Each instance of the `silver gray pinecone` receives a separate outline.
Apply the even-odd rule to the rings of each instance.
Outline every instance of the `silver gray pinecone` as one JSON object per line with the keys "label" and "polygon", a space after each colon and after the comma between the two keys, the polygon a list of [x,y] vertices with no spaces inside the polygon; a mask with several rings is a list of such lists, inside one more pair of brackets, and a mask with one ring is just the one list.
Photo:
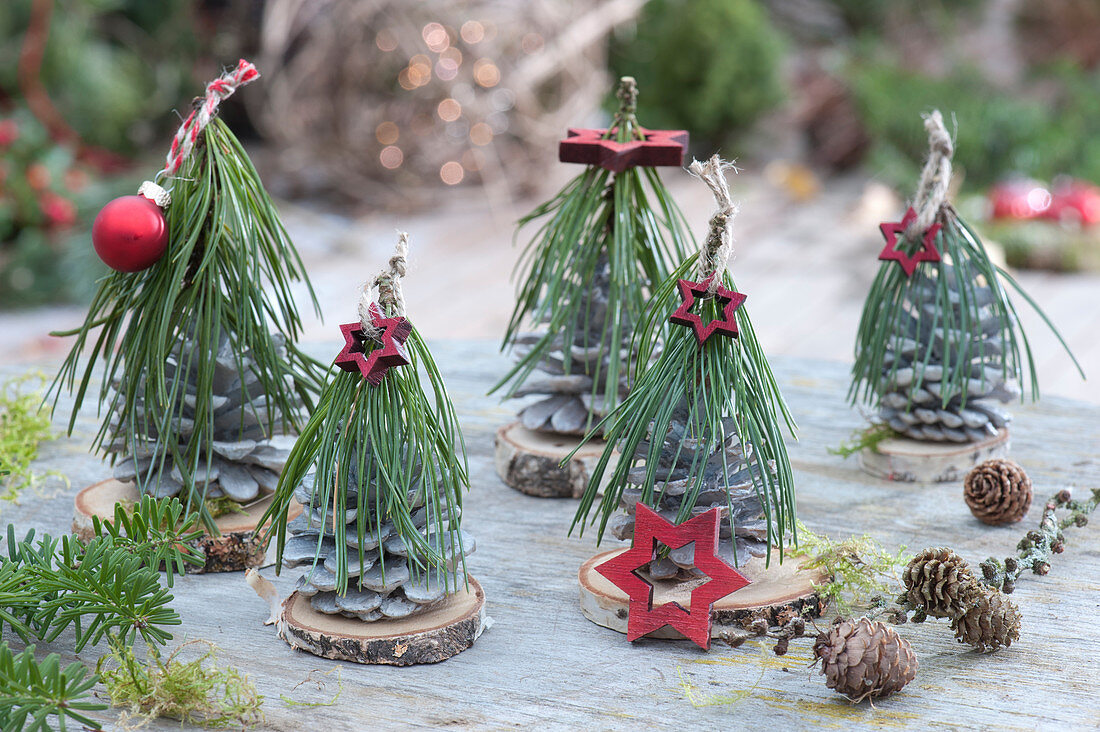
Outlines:
{"label": "silver gray pinecone", "polygon": [[[723,419],[723,431],[726,437],[716,448],[708,451],[701,489],[690,511],[691,518],[718,507],[721,517],[720,533],[716,554],[732,566],[743,566],[754,556],[764,556],[767,551],[767,525],[743,446],[737,436],[733,419]],[[676,407],[668,434],[663,437],[662,451],[655,478],[654,493],[661,496],[657,508],[658,515],[675,524],[688,484],[688,474],[698,449],[707,449],[688,433],[689,410],[685,399]],[[625,489],[620,500],[621,511],[611,518],[609,525],[612,536],[628,541],[634,536],[635,508],[641,497],[647,469],[644,464],[631,469],[626,480],[639,487]],[[649,563],[648,574],[653,579],[699,576],[694,566],[694,547],[689,544]],[[649,447],[649,442],[641,442],[635,456],[644,463]]]}
{"label": "silver gray pinecone", "polygon": [[[305,508],[300,516],[287,525],[292,535],[283,548],[283,564],[289,567],[305,566],[308,570],[298,580],[296,590],[310,599],[311,606],[318,612],[343,615],[369,622],[387,618],[403,618],[427,611],[446,598],[447,591],[463,585],[462,558],[475,550],[475,542],[472,536],[458,528],[459,512],[443,524],[444,534],[438,534],[436,521],[430,518],[420,486],[420,465],[414,467],[415,481],[407,496],[415,525],[431,546],[448,560],[446,575],[434,569],[426,571],[409,559],[406,546],[391,521],[376,514],[376,486],[368,486],[365,501],[366,515],[360,516],[358,510],[359,481],[356,457],[348,472],[347,502],[337,520],[346,523],[348,587],[345,596],[336,593],[336,555],[332,506],[321,506],[314,502],[312,476],[296,488],[295,497]],[[360,522],[364,531],[363,556],[360,563],[358,533]]]}
{"label": "silver gray pinecone", "polygon": [[[569,350],[571,361],[566,374],[564,346],[565,334],[558,334],[551,351],[539,366],[542,376],[534,375],[514,393],[515,398],[543,394],[541,399],[522,409],[518,417],[526,429],[559,434],[582,435],[606,416],[604,388],[608,364],[607,347],[601,344],[608,308],[610,280],[609,264],[606,255],[601,255],[590,287],[588,301],[579,309]],[[523,357],[543,336],[538,333],[523,333],[515,338],[516,354]],[[630,325],[624,324],[621,342],[617,346],[624,354],[629,353],[631,334]],[[620,374],[619,399],[625,396],[629,373]],[[593,390],[593,375],[598,373],[599,382]]]}
{"label": "silver gray pinecone", "polygon": [[[1000,321],[989,307],[995,296],[988,286],[974,287],[979,322],[975,332],[968,334],[956,330],[944,332],[942,315],[933,329],[933,319],[937,311],[937,280],[921,272],[916,274],[910,296],[915,300],[902,315],[897,331],[887,346],[879,411],[880,417],[896,432],[917,440],[964,443],[982,440],[996,434],[1012,417],[992,401],[1008,402],[1020,396],[1016,382],[1005,380],[1003,367],[1005,358]],[[961,392],[952,393],[944,406],[943,377],[958,367],[959,360],[965,360],[965,405]],[[941,270],[949,285],[949,306],[959,320],[963,305],[957,289],[953,265],[942,265]],[[922,368],[920,363],[929,345],[932,350],[927,364]]]}
{"label": "silver gray pinecone", "polygon": [[[274,491],[293,442],[292,437],[265,434],[272,423],[277,431],[284,422],[283,415],[269,413],[276,408],[263,391],[248,352],[241,354],[241,369],[227,336],[223,337],[215,362],[212,405],[214,425],[212,453],[201,455],[194,479],[198,490],[207,480],[205,498],[228,497],[237,502],[246,503]],[[134,409],[138,432],[147,431],[135,444],[128,443],[117,412],[111,424],[113,437],[105,450],[123,459],[114,466],[114,478],[124,482],[138,479],[145,491],[156,497],[176,496],[184,487],[184,476],[163,447],[158,452],[155,424],[144,425],[145,407],[141,384]],[[181,453],[185,453],[193,433],[197,387],[199,354],[192,354],[192,340],[185,339],[166,358],[166,375],[171,377],[183,368],[185,388],[176,403],[180,418],[173,425]],[[286,358],[285,338],[280,334],[271,334],[281,360]],[[286,393],[294,394],[293,380],[287,375]],[[182,400],[182,413],[178,410]]]}

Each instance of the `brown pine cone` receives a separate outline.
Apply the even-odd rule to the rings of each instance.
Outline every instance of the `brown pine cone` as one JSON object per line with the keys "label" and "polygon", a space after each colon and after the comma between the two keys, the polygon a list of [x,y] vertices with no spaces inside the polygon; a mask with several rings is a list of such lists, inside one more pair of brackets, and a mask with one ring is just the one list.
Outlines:
{"label": "brown pine cone", "polygon": [[967,475],[964,482],[964,495],[966,502],[974,516],[986,524],[997,525],[1018,522],[1026,515],[1032,500],[1032,483],[1025,471],[1013,461],[1000,459],[990,459],[976,466]]}
{"label": "brown pine cone", "polygon": [[951,621],[951,625],[959,642],[971,645],[980,651],[995,650],[1001,646],[1010,646],[1013,641],[1019,639],[1021,620],[1021,616],[1015,604],[998,589],[986,587],[965,612]]}
{"label": "brown pine cone", "polygon": [[964,560],[950,548],[929,548],[914,557],[903,571],[903,579],[909,601],[915,606],[933,617],[950,618],[963,612],[970,605],[981,590],[977,581]]}
{"label": "brown pine cone", "polygon": [[893,629],[881,622],[863,618],[853,621],[845,619],[817,637],[813,650],[816,659],[822,662],[822,672],[826,677],[827,686],[857,702],[867,698],[883,697],[900,690],[915,677],[919,665],[910,644]]}

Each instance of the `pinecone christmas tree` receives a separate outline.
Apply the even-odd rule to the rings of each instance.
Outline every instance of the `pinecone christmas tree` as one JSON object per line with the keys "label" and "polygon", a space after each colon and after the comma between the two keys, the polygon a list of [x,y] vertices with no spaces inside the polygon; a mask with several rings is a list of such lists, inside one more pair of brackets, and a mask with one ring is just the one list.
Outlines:
{"label": "pinecone christmas tree", "polygon": [[[248,503],[275,490],[279,474],[289,452],[289,443],[269,439],[267,424],[286,424],[289,420],[277,413],[279,406],[264,393],[249,353],[236,354],[227,336],[222,341],[214,360],[211,412],[213,428],[210,452],[200,451],[198,467],[194,471],[194,480],[206,483],[205,499],[227,498],[238,503]],[[147,487],[148,493],[158,498],[178,495],[184,487],[184,468],[176,464],[177,456],[185,455],[195,432],[196,397],[198,393],[199,363],[210,359],[208,355],[196,354],[194,340],[189,338],[177,346],[166,359],[166,375],[183,386],[173,401],[171,413],[177,415],[165,437],[177,440],[177,444],[161,450],[160,427],[145,406],[143,391],[137,393],[129,410],[120,410],[110,425],[114,439],[104,447],[106,452],[120,459],[114,467],[114,478],[125,482],[134,481]],[[277,356],[285,360],[287,353],[283,335],[272,334]],[[283,381],[285,390],[293,395],[294,381],[288,377]],[[117,378],[111,387],[117,391],[124,387],[122,380]]]}
{"label": "pinecone christmas tree", "polygon": [[917,440],[966,443],[990,437],[1006,426],[1011,417],[992,402],[1017,399],[1027,371],[1033,400],[1039,393],[1032,356],[1015,309],[1006,292],[1005,283],[1035,306],[1010,275],[991,261],[980,240],[947,201],[953,144],[938,110],[924,117],[931,149],[913,205],[900,223],[881,225],[888,242],[879,257],[883,261],[866,300],[858,332],[850,398],[853,403],[863,401],[878,409],[880,418],[895,432]]}
{"label": "pinecone christmas tree", "polygon": [[[308,566],[296,588],[321,613],[353,617],[366,622],[412,616],[430,610],[466,584],[464,557],[475,548],[473,539],[460,529],[462,491],[468,484],[464,445],[453,407],[428,350],[405,316],[400,281],[406,271],[407,235],[402,234],[395,256],[362,296],[359,322],[341,326],[347,343],[334,363],[341,368],[324,387],[318,407],[302,431],[288,459],[267,517],[273,517],[280,566]],[[306,507],[301,516],[288,522],[288,509],[294,497]],[[424,369],[431,390],[424,391],[417,369]]]}
{"label": "pinecone christmas tree", "polygon": [[[620,106],[609,130],[572,130],[561,146],[561,160],[588,164],[559,194],[520,221],[520,227],[546,219],[523,255],[517,301],[504,340],[504,347],[514,347],[519,362],[492,390],[504,389],[507,398],[544,394],[544,398],[522,410],[521,421],[527,429],[570,435],[584,435],[621,401],[636,366],[630,350],[632,328],[643,316],[653,287],[664,280],[684,254],[684,219],[669,197],[653,166],[681,164],[688,134],[654,132],[640,127],[636,118],[637,89],[633,78],[623,77],[617,90]],[[541,324],[537,333],[519,331],[528,322]]]}
{"label": "pinecone christmas tree", "polygon": [[259,75],[255,68],[243,59],[236,68],[211,82],[180,129],[156,181],[143,184],[138,195],[116,199],[103,208],[92,228],[96,252],[117,271],[103,280],[82,327],[69,333],[77,339],[52,388],[76,391],[70,432],[97,366],[104,367],[98,401],[106,416],[92,448],[121,460],[117,476],[135,479],[142,493],[179,495],[190,510],[200,510],[208,531],[217,532],[204,499],[222,496],[244,503],[273,488],[284,454],[269,441],[275,435],[294,431],[299,411],[318,392],[318,366],[295,347],[301,325],[291,286],[303,280],[312,295],[302,264],[259,178],[239,142],[216,116],[219,103]]}
{"label": "pinecone christmas tree", "polygon": [[[656,291],[653,305],[637,337],[639,374],[631,391],[609,416],[608,444],[593,471],[573,523],[583,526],[600,492],[599,535],[608,529],[618,538],[632,538],[636,505],[643,503],[676,524],[718,506],[723,516],[718,553],[729,565],[740,564],[782,545],[794,532],[793,476],[783,440],[781,422],[793,431],[793,422],[753,332],[752,326],[726,265],[732,251],[730,225],[736,212],[724,175],[729,165],[715,156],[705,163],[693,162],[689,170],[712,189],[719,207],[698,255],[688,258]],[[690,546],[654,558],[648,565],[653,578],[685,577],[695,573]],[[683,279],[697,268],[699,282]],[[618,460],[603,485],[612,458]],[[684,299],[677,309],[676,292]]]}

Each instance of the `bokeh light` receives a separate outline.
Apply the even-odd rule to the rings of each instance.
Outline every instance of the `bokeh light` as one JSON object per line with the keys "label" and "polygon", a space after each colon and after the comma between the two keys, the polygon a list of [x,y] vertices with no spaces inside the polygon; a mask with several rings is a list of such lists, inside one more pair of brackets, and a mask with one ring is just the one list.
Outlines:
{"label": "bokeh light", "polygon": [[492,128],[487,124],[483,122],[478,122],[472,126],[469,134],[470,140],[473,144],[480,146],[488,145],[492,142],[494,135]]}
{"label": "bokeh light", "polygon": [[544,46],[544,41],[542,36],[537,33],[528,33],[521,38],[521,47],[525,54],[533,54],[542,50]]}
{"label": "bokeh light", "polygon": [[440,173],[440,177],[445,184],[450,185],[455,185],[459,183],[463,180],[465,174],[463,166],[459,162],[453,161],[448,161],[441,166]]}
{"label": "bokeh light", "polygon": [[396,49],[398,45],[398,40],[396,35],[391,29],[383,29],[377,33],[375,41],[378,48],[384,52],[390,52]]}
{"label": "bokeh light", "polygon": [[476,44],[480,42],[484,39],[484,28],[481,23],[475,20],[470,20],[463,23],[460,30],[460,34],[463,41],[469,44]]}
{"label": "bokeh light", "polygon": [[385,121],[378,125],[375,132],[377,141],[383,145],[392,145],[398,141],[400,132],[398,127],[393,121]]}
{"label": "bokeh light", "polygon": [[382,166],[388,169],[395,169],[401,166],[403,162],[403,153],[400,148],[391,145],[383,148],[379,155],[379,160]]}
{"label": "bokeh light", "polygon": [[422,30],[422,36],[429,49],[437,53],[441,52],[447,48],[450,44],[450,37],[445,27],[436,21],[425,25]]}
{"label": "bokeh light", "polygon": [[481,58],[476,61],[474,65],[474,79],[481,87],[490,88],[496,86],[500,81],[500,72],[498,68],[492,60],[485,58]]}
{"label": "bokeh light", "polygon": [[447,98],[440,102],[437,108],[437,112],[440,118],[446,122],[452,122],[456,120],[461,116],[462,108],[460,104],[453,98]]}

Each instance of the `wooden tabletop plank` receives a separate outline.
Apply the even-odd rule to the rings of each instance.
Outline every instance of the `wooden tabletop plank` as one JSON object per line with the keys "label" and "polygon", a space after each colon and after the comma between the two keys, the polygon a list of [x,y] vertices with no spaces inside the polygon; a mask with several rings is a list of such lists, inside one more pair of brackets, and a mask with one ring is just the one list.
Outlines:
{"label": "wooden tabletop plank", "polygon": [[[753,726],[839,729],[889,727],[923,729],[957,725],[1004,729],[1075,728],[1100,726],[1094,688],[1100,642],[1085,628],[1100,605],[1100,525],[1068,531],[1066,553],[1057,557],[1048,577],[1023,576],[1013,596],[1023,614],[1022,636],[1015,646],[984,656],[956,643],[945,621],[903,626],[921,665],[916,679],[903,692],[876,705],[852,705],[826,688],[810,664],[809,643],[794,643],[787,657],[775,657],[763,643],[750,642],[736,651],[716,644],[708,654],[687,642],[643,641],[630,645],[623,636],[585,621],[578,608],[576,570],[595,551],[594,536],[567,537],[576,501],[532,499],[503,486],[493,470],[492,434],[513,412],[483,394],[508,363],[491,342],[434,342],[432,346],[462,421],[470,453],[472,483],[463,524],[478,540],[468,566],[484,587],[493,625],[470,649],[441,664],[408,668],[374,667],[328,661],[291,649],[262,623],[268,611],[237,573],[179,577],[173,594],[184,623],[176,638],[205,638],[219,645],[223,660],[246,671],[265,697],[266,730],[458,727],[482,730],[534,726],[544,729],[589,729]],[[1058,399],[1013,409],[1012,454],[1033,477],[1038,496],[1024,524],[1005,528],[985,527],[970,516],[957,483],[928,486],[886,483],[859,472],[854,459],[845,461],[826,452],[866,423],[845,401],[847,365],[785,358],[773,363],[801,430],[800,441],[789,446],[797,481],[799,518],[813,530],[838,538],[867,532],[889,547],[951,545],[971,562],[1012,552],[1018,538],[1038,521],[1045,497],[1067,485],[1094,486],[1100,478],[1100,408]],[[2,517],[20,527],[60,533],[69,528],[75,491],[110,475],[109,467],[85,452],[97,423],[91,408],[81,416],[76,436],[44,445],[37,468],[62,470],[71,479],[71,488],[4,507]],[[293,569],[276,578],[271,568],[263,570],[285,596],[298,574]],[[287,706],[280,695],[301,702],[328,701],[342,687],[332,706]],[[311,673],[328,684],[323,692],[303,682]],[[98,651],[87,650],[80,657],[93,666]],[[158,722],[152,729],[178,729],[178,723]]]}

